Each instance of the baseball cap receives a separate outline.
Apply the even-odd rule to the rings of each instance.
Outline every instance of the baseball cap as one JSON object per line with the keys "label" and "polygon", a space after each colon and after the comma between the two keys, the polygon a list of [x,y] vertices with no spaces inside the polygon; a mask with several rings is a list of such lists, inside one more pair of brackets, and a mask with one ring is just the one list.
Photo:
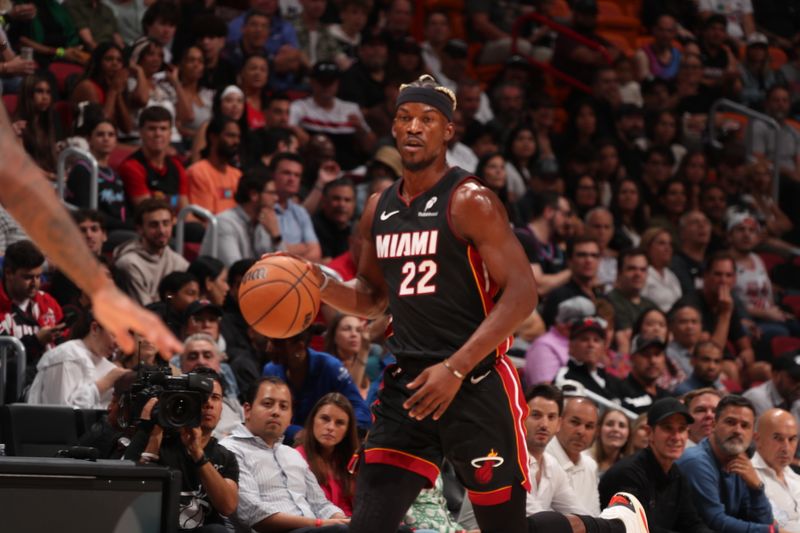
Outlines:
{"label": "baseball cap", "polygon": [[732,229],[749,221],[757,226],[759,225],[757,218],[753,214],[748,211],[736,210],[728,213],[726,226],[728,231],[732,230]]}
{"label": "baseball cap", "polygon": [[320,61],[315,63],[310,74],[311,78],[320,81],[331,81],[338,80],[341,74],[341,71],[335,63],[328,61]]}
{"label": "baseball cap", "polygon": [[209,310],[221,318],[223,313],[221,308],[207,300],[196,300],[187,307],[184,313],[185,318],[191,317],[204,311]]}
{"label": "baseball cap", "polygon": [[596,316],[589,316],[576,320],[571,323],[570,330],[570,339],[573,339],[585,332],[590,331],[596,332],[602,337],[604,337],[606,333],[607,323],[604,319]]}
{"label": "baseball cap", "polygon": [[780,355],[773,363],[773,369],[776,371],[786,371],[791,378],[795,380],[800,380],[800,351],[796,350]]}
{"label": "baseball cap", "polygon": [[560,324],[570,324],[585,317],[595,315],[596,311],[594,303],[584,296],[577,296],[563,301],[558,305],[555,319],[555,323]]}
{"label": "baseball cap", "polygon": [[384,145],[379,148],[378,149],[373,157],[373,161],[383,164],[387,167],[399,178],[402,174],[402,160],[399,151],[393,146]]}
{"label": "baseball cap", "polygon": [[758,32],[754,32],[747,37],[746,42],[747,47],[755,46],[759,46],[768,47],[769,43],[768,38],[763,34]]}
{"label": "baseball cap", "polygon": [[636,335],[632,341],[631,354],[634,354],[642,352],[648,348],[653,346],[657,346],[662,350],[664,350],[666,346],[665,342],[661,339],[657,337],[644,337],[641,335]]}
{"label": "baseball cap", "polygon": [[688,424],[693,424],[694,418],[690,415],[686,406],[676,398],[668,397],[670,398],[663,398],[654,402],[648,411],[647,416],[647,420],[648,424],[651,428],[656,426],[660,422],[673,415],[680,414],[684,416]]}

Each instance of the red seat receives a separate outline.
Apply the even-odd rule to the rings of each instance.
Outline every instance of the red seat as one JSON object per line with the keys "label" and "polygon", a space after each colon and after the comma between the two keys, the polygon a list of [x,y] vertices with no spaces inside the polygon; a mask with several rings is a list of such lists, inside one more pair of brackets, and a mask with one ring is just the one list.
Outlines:
{"label": "red seat", "polygon": [[800,295],[786,295],[782,300],[782,304],[790,309],[797,318],[800,319]]}
{"label": "red seat", "polygon": [[9,116],[13,115],[17,107],[18,103],[18,95],[14,94],[3,94],[2,97],[3,103]]}
{"label": "red seat", "polygon": [[764,263],[768,274],[771,274],[772,270],[778,265],[785,263],[786,261],[783,256],[777,254],[766,252],[761,252],[758,254]]}
{"label": "red seat", "polygon": [[120,164],[130,155],[138,149],[138,147],[130,145],[122,144],[118,144],[114,151],[110,154],[109,161],[109,165],[114,171],[118,171]]}
{"label": "red seat", "polygon": [[66,95],[67,81],[73,74],[76,78],[81,76],[84,72],[84,67],[76,64],[63,62],[54,62],[50,64],[49,69],[56,78],[58,90],[62,95]]}
{"label": "red seat", "polygon": [[771,348],[773,359],[784,353],[800,349],[800,338],[798,338],[787,336],[778,336],[771,339]]}

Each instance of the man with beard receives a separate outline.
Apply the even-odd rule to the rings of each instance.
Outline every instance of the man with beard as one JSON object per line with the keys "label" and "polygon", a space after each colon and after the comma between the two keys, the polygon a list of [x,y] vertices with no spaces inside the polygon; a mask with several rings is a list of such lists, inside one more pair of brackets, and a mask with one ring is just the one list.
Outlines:
{"label": "man with beard", "polygon": [[695,347],[692,353],[691,362],[693,370],[689,378],[677,385],[674,391],[677,394],[683,394],[696,389],[707,388],[711,388],[723,391],[726,390],[720,380],[723,356],[722,349],[711,341],[701,341]]}
{"label": "man with beard", "polygon": [[557,313],[558,304],[567,299],[577,296],[584,296],[595,302],[600,292],[593,284],[596,277],[600,258],[600,248],[596,241],[586,236],[580,236],[569,242],[567,248],[567,265],[571,275],[568,282],[548,294],[544,302],[542,317],[548,327],[553,324]]}
{"label": "man with beard", "polygon": [[331,258],[336,257],[348,250],[350,237],[355,210],[355,186],[349,178],[340,178],[326,184],[323,189],[321,202],[319,211],[312,218],[315,232],[319,240],[322,251],[323,262],[327,263]]}
{"label": "man with beard", "polygon": [[217,116],[211,120],[206,131],[206,146],[204,158],[190,166],[187,170],[187,174],[189,185],[189,200],[191,204],[198,205],[216,214],[236,206],[236,202],[234,198],[238,183],[242,175],[241,171],[232,165],[238,153],[240,144],[241,132],[238,123],[229,117]]}
{"label": "man with beard", "polygon": [[622,401],[624,406],[637,413],[647,412],[650,407],[655,401],[670,396],[669,392],[657,385],[657,381],[665,371],[665,343],[659,337],[646,337],[638,334],[631,343],[631,371],[622,384]]}
{"label": "man with beard", "polygon": [[686,451],[677,463],[694,490],[696,506],[706,524],[714,530],[736,533],[771,533],[776,530],[770,504],[765,492],[765,486],[758,476],[746,452],[752,440],[755,417],[755,409],[750,401],[738,395],[729,395],[722,399],[716,409],[714,429],[709,437],[696,446]]}
{"label": "man with beard", "polygon": [[114,253],[116,267],[130,276],[132,294],[143,306],[159,300],[158,285],[167,274],[176,271],[185,271],[190,264],[180,255],[168,247],[174,223],[174,217],[168,203],[164,200],[151,198],[142,201],[137,207],[134,219],[139,238],[128,242],[117,248]]}
{"label": "man with beard", "polygon": [[646,502],[645,507],[651,531],[661,533],[676,531],[683,533],[711,533],[698,514],[692,499],[694,494],[675,462],[683,453],[688,437],[688,427],[694,420],[680,401],[674,398],[665,398],[653,403],[647,414],[647,423],[650,429],[649,446],[633,455],[624,458],[611,467],[603,476],[599,485],[601,501],[607,501],[617,490],[633,493],[641,502]]}
{"label": "man with beard", "polygon": [[687,449],[696,445],[711,434],[714,427],[714,421],[716,409],[723,395],[720,391],[710,388],[704,388],[692,391],[684,395],[682,399],[694,421],[689,427],[689,438],[686,445]]}
{"label": "man with beard", "polygon": [[679,246],[674,252],[670,267],[680,281],[682,294],[688,294],[702,285],[703,264],[711,241],[711,222],[704,212],[698,209],[689,211],[680,217],[678,225],[679,241]]}
{"label": "man with beard", "polygon": [[789,89],[782,85],[775,85],[767,91],[765,102],[765,112],[779,124],[781,128],[777,134],[777,148],[774,134],[771,129],[765,122],[755,121],[753,125],[753,142],[752,147],[753,155],[772,161],[777,165],[782,174],[798,179],[800,175],[800,135],[786,122],[791,108],[791,95]]}

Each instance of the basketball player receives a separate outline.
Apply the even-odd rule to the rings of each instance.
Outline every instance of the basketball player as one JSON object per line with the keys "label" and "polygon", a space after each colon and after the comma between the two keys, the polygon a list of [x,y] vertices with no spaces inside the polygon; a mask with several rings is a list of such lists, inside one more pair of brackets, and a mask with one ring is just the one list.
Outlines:
{"label": "basketball player", "polygon": [[[420,490],[436,481],[443,457],[451,461],[472,502],[482,533],[529,531],[524,505],[530,485],[524,427],[527,409],[515,369],[504,354],[511,344],[511,334],[536,306],[537,291],[528,260],[510,228],[506,213],[497,197],[466,171],[446,166],[446,147],[454,132],[452,118],[456,105],[454,94],[427,75],[400,89],[392,130],[404,164],[403,177],[384,192],[369,199],[359,226],[362,250],[356,279],[345,284],[334,280],[315,267],[324,301],[345,313],[376,318],[388,311],[393,319],[387,345],[398,361],[385,370],[382,387],[373,409],[376,418],[361,455],[351,533],[393,532]],[[577,531],[602,532],[626,532],[621,520],[603,521],[546,513],[539,523],[539,531],[553,533]]]}
{"label": "basketball player", "polygon": [[81,234],[64,207],[53,192],[52,184],[46,180],[43,173],[25,152],[10,126],[9,119],[4,107],[0,105],[0,203],[22,227],[48,258],[91,298],[93,314],[105,329],[114,335],[120,348],[129,354],[134,348],[134,340],[130,332],[137,332],[154,344],[165,358],[181,351],[181,345],[155,315],[141,308],[116,288],[107,271],[90,252]]}

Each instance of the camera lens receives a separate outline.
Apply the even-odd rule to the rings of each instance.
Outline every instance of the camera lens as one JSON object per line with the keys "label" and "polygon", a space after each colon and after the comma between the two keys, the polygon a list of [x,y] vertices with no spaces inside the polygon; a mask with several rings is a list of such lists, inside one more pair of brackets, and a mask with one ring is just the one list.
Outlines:
{"label": "camera lens", "polygon": [[163,403],[160,413],[169,427],[181,427],[197,425],[200,412],[202,405],[198,403],[195,394],[183,392],[170,393],[167,398],[162,398]]}

